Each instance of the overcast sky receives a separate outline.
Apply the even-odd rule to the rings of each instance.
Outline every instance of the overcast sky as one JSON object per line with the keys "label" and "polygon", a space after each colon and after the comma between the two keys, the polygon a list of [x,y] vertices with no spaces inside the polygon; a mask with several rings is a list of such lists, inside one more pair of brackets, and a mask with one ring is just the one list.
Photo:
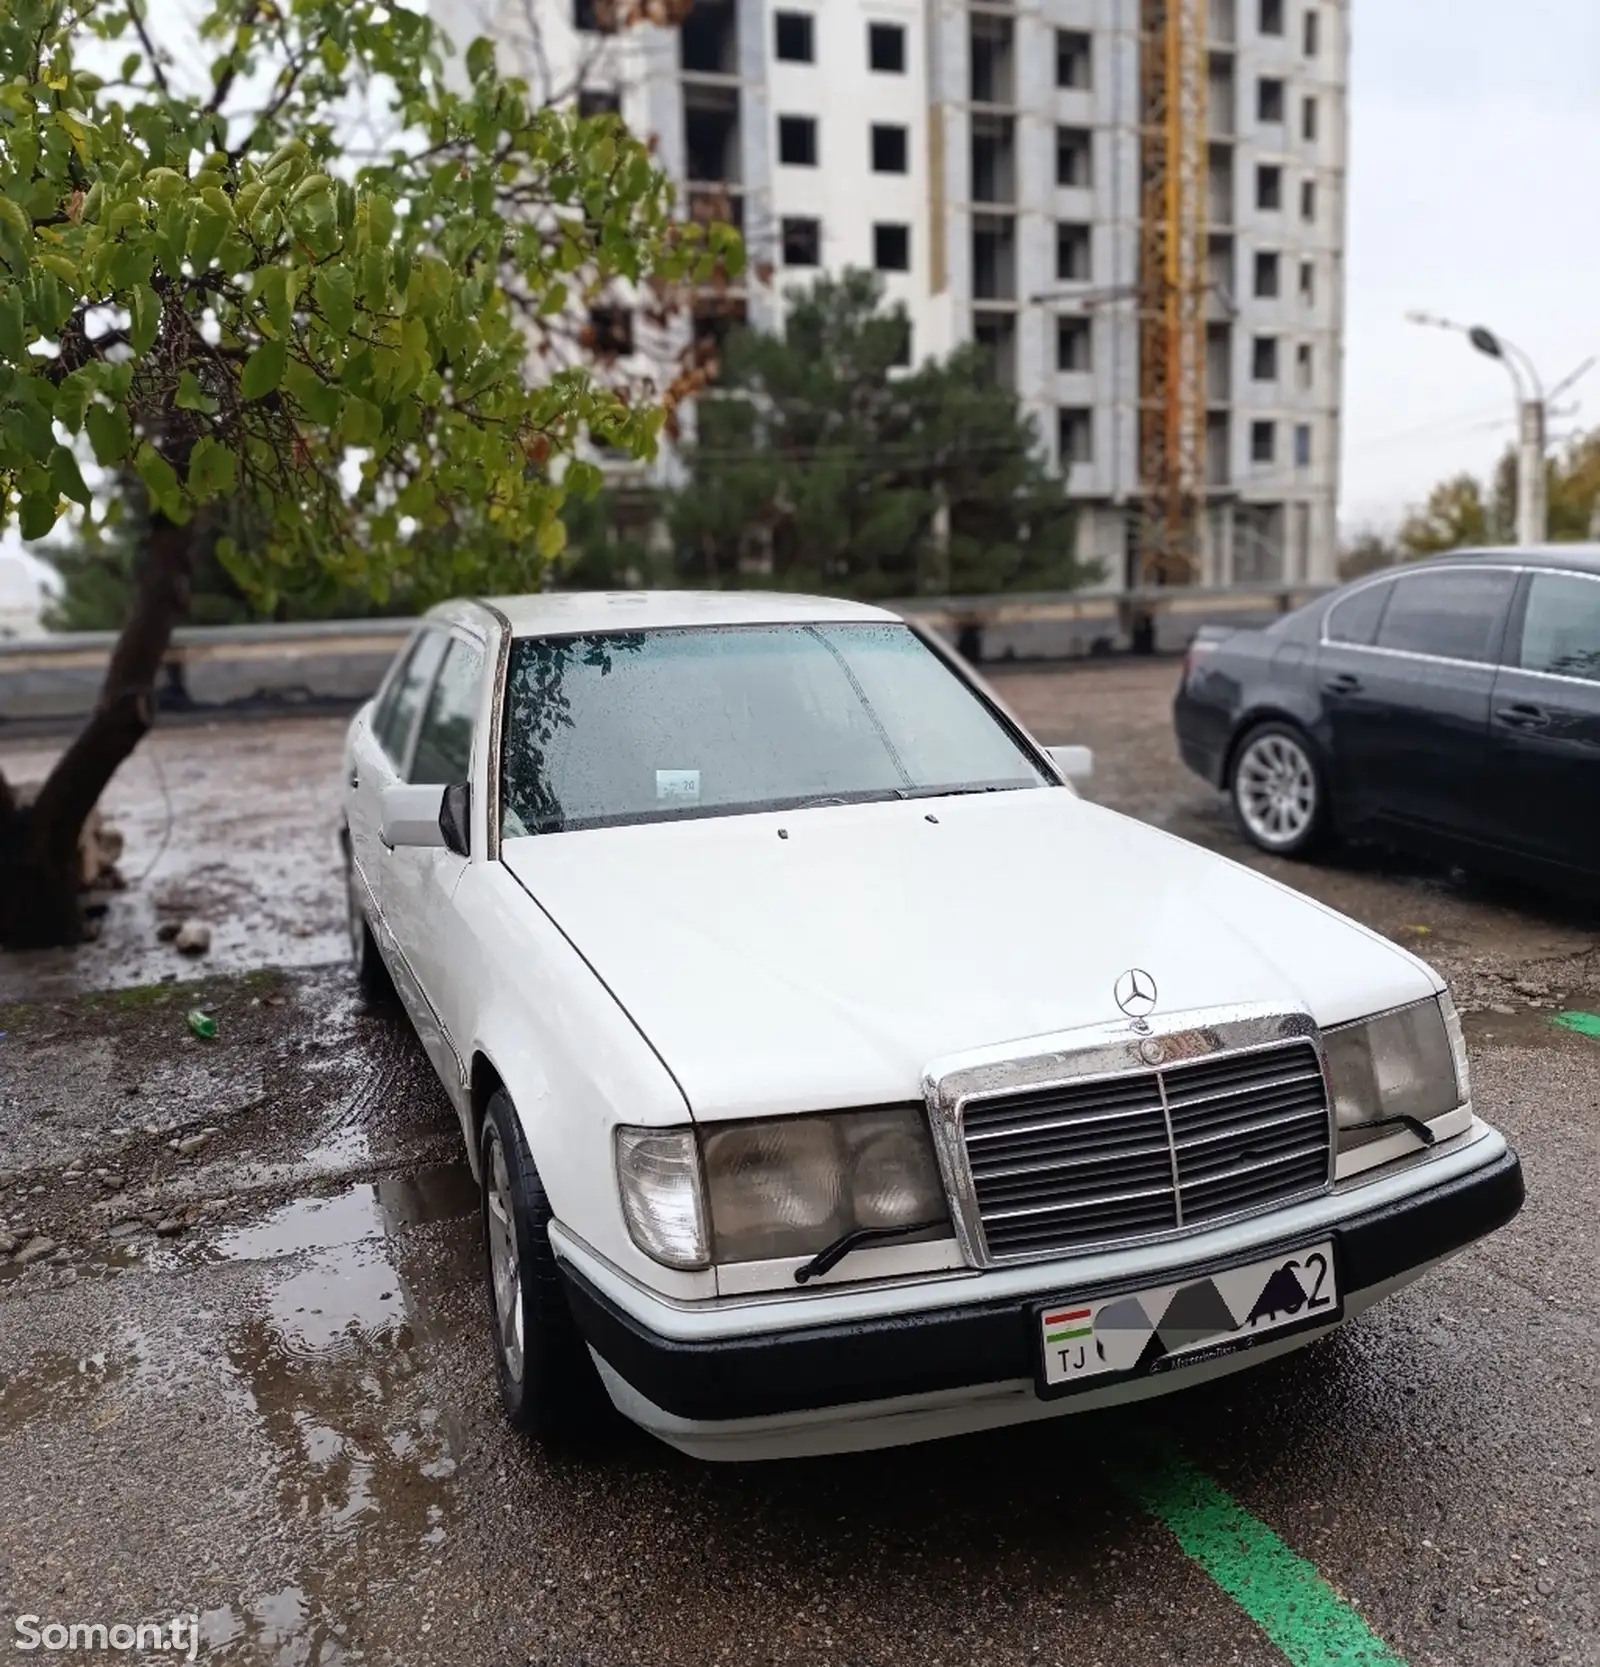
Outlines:
{"label": "overcast sky", "polygon": [[[1506,371],[1456,337],[1405,323],[1403,314],[1413,308],[1490,326],[1527,350],[1549,386],[1600,349],[1600,0],[1352,0],[1351,165],[1342,512],[1346,533],[1367,523],[1386,524],[1442,475],[1463,467],[1485,472],[1512,436],[1512,390]],[[1551,423],[1556,432],[1600,424],[1599,366],[1574,391],[1577,415]]]}

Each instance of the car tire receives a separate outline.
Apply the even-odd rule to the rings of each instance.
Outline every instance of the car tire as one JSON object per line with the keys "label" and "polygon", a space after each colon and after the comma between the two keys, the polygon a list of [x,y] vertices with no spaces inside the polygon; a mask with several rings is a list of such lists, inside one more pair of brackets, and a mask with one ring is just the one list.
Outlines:
{"label": "car tire", "polygon": [[367,1003],[377,1005],[394,1000],[394,986],[367,918],[360,894],[360,886],[346,838],[345,850],[347,921],[353,970],[360,994]]}
{"label": "car tire", "polygon": [[550,1445],[590,1438],[604,1427],[611,1404],[567,1303],[564,1284],[548,1231],[553,1214],[512,1102],[502,1089],[489,1099],[480,1136],[481,1207],[486,1287],[501,1399],[512,1426]]}
{"label": "car tire", "polygon": [[1307,734],[1294,724],[1275,720],[1257,724],[1241,737],[1231,756],[1228,785],[1235,820],[1243,836],[1263,852],[1288,858],[1306,857],[1326,843],[1330,824],[1329,798],[1325,771]]}

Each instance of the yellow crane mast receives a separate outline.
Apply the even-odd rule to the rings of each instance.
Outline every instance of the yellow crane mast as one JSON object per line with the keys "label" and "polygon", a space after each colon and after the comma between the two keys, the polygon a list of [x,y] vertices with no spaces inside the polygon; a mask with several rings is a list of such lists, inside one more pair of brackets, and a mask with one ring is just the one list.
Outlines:
{"label": "yellow crane mast", "polygon": [[1207,140],[1206,0],[1140,0],[1140,74],[1139,451],[1140,507],[1137,528],[1136,582],[1145,585],[1184,584],[1198,577],[1206,436]]}

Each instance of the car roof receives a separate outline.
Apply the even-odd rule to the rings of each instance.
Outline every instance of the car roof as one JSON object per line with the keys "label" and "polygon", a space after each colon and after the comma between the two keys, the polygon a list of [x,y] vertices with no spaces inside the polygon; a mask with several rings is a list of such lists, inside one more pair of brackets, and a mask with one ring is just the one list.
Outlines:
{"label": "car roof", "polygon": [[[848,600],[752,590],[720,591],[633,590],[629,591],[558,592],[485,598],[478,604],[504,616],[516,637],[715,626],[820,623],[901,623],[898,615],[871,605]],[[461,604],[447,603],[432,611],[437,616],[454,617]]]}
{"label": "car roof", "polygon": [[1375,571],[1372,577],[1433,566],[1478,562],[1534,567],[1562,568],[1587,572],[1600,572],[1600,543],[1547,544],[1521,546],[1484,547],[1443,552],[1420,562],[1403,563],[1394,568]]}

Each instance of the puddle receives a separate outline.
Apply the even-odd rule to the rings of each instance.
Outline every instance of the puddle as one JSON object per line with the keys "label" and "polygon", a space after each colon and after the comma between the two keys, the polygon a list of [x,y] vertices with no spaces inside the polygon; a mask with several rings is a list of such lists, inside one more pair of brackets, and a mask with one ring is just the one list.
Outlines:
{"label": "puddle", "polygon": [[114,1228],[115,1236],[87,1247],[67,1246],[67,1255],[59,1262],[50,1257],[26,1267],[14,1259],[0,1264],[0,1290],[25,1277],[36,1283],[49,1278],[110,1278],[149,1263],[149,1244],[140,1241],[147,1237],[149,1231],[141,1224],[120,1235]]}
{"label": "puddle", "polygon": [[478,1191],[465,1165],[451,1165],[355,1185],[331,1197],[295,1200],[276,1209],[257,1222],[229,1229],[217,1238],[213,1254],[229,1260],[256,1260],[352,1245],[364,1240],[389,1236],[412,1227],[471,1216],[477,1209]]}
{"label": "puddle", "polygon": [[60,1353],[35,1354],[21,1371],[0,1374],[0,1436],[12,1437],[35,1419],[59,1417],[64,1407],[71,1407],[94,1398],[125,1375],[125,1362],[110,1360],[104,1350],[82,1356]]}

